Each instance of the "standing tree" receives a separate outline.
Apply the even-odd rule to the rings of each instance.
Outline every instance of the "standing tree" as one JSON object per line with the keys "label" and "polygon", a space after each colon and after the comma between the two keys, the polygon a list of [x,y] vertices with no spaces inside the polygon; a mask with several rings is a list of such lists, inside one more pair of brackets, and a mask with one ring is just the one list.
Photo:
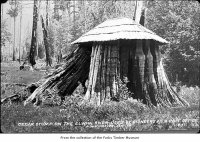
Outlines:
{"label": "standing tree", "polygon": [[76,18],[76,11],[77,13],[76,8],[76,0],[73,0],[73,27],[72,31],[73,39],[74,41],[77,37],[77,33],[78,35],[77,29],[78,29],[77,25],[76,21],[77,23]]}
{"label": "standing tree", "polygon": [[58,22],[60,18],[59,15],[59,5],[58,0],[55,0],[54,3],[54,20],[55,18]]}
{"label": "standing tree", "polygon": [[3,4],[1,4],[1,20],[3,20]]}
{"label": "standing tree", "polygon": [[41,17],[42,26],[43,30],[43,35],[44,43],[46,54],[46,66],[51,66],[52,62],[50,55],[50,50],[48,36],[47,30],[48,26],[48,0],[46,2],[46,28],[45,25],[44,20],[42,16]]}
{"label": "standing tree", "polygon": [[15,30],[16,18],[18,15],[19,8],[18,10],[19,1],[18,3],[16,0],[10,2],[11,7],[12,8],[8,10],[7,14],[11,16],[10,17],[14,18],[14,34],[13,38],[14,36],[13,43],[13,56],[12,54],[13,58],[13,62],[14,61],[16,60],[15,51]]}
{"label": "standing tree", "polygon": [[[56,1],[55,5],[55,9],[54,13],[56,18],[56,22],[54,23],[58,23],[55,25],[57,26],[55,31],[56,36],[55,37],[55,42],[57,58],[57,63],[58,63],[62,62],[63,54],[63,52],[68,54],[69,48],[69,43],[72,37],[70,32],[71,30],[71,26],[73,29],[73,24],[71,24],[71,14],[73,14],[74,13],[70,10],[73,5],[71,5],[71,1],[67,1],[61,0],[60,1]],[[62,13],[62,15],[59,14],[59,11],[63,12]]]}
{"label": "standing tree", "polygon": [[48,7],[49,3],[48,5],[48,0],[46,0],[46,27],[48,27]]}
{"label": "standing tree", "polygon": [[1,57],[1,62],[3,58],[2,52],[2,49],[5,45],[7,42],[11,42],[11,34],[8,29],[7,26],[6,21],[2,19],[1,22],[1,50],[0,51],[1,55],[0,53]]}
{"label": "standing tree", "polygon": [[[38,33],[40,29],[37,28],[36,33],[36,45],[35,56],[37,60],[38,58],[39,54],[38,51],[39,53],[38,49],[39,51],[38,43],[39,45],[38,41],[39,37],[38,39]],[[37,16],[38,15],[39,16],[41,4],[41,0],[40,0],[38,4]],[[39,18],[36,20],[38,20],[37,23],[38,25]]]}
{"label": "standing tree", "polygon": [[47,30],[46,30],[43,17],[41,15],[41,19],[43,31],[44,44],[46,53],[46,66],[51,66],[51,61],[49,51],[49,46],[48,39]]}
{"label": "standing tree", "polygon": [[19,39],[20,37],[19,42],[19,64],[21,61],[21,51],[20,53],[21,47],[21,30],[22,16],[22,4],[20,10],[21,10],[20,13],[20,35]]}
{"label": "standing tree", "polygon": [[34,0],[33,13],[33,22],[32,33],[31,46],[29,55],[28,60],[29,58],[29,64],[30,62],[31,66],[34,66],[36,64],[35,57],[35,53],[37,46],[37,40],[36,36],[37,28],[38,15],[37,8],[38,4],[38,0]]}
{"label": "standing tree", "polygon": [[86,32],[86,0],[83,0],[82,2],[84,14],[84,32]]}
{"label": "standing tree", "polygon": [[76,15],[76,4],[75,0],[73,2],[73,25],[75,29],[75,27],[76,19],[75,21]]}
{"label": "standing tree", "polygon": [[137,19],[136,18],[137,4],[138,6],[137,1],[138,0],[136,0],[135,5],[134,13],[133,20]]}

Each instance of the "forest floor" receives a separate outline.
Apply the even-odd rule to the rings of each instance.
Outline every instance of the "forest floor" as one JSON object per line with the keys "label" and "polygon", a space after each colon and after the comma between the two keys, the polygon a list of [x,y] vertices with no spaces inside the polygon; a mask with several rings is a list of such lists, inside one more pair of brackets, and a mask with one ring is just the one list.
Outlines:
{"label": "forest floor", "polygon": [[[199,107],[200,89],[197,87],[190,87],[182,86],[179,93],[190,105],[190,107],[162,108],[148,108],[138,101],[131,99],[119,102],[111,102],[105,103],[99,107],[95,107],[89,104],[80,104],[79,102],[82,96],[81,86],[76,90],[71,97],[68,97],[62,106],[51,106],[35,107],[31,104],[24,106],[23,103],[11,103],[1,104],[1,131],[5,133],[32,133],[75,132],[125,132],[169,132],[179,130],[178,132],[184,130],[192,132],[199,130]],[[24,89],[24,86],[37,81],[45,75],[45,70],[23,71],[19,70],[19,63],[15,62],[10,63],[1,63],[1,99],[12,95]]]}

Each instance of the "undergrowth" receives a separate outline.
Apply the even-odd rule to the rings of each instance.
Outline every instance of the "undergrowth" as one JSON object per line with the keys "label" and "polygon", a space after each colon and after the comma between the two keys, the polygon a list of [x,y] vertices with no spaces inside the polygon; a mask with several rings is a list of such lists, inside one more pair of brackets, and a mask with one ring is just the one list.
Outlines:
{"label": "undergrowth", "polygon": [[[199,125],[199,112],[198,108],[156,108],[152,109],[148,108],[143,104],[133,99],[128,99],[123,101],[117,102],[106,102],[100,106],[97,107],[92,105],[91,103],[81,103],[81,95],[78,100],[77,97],[72,96],[65,99],[67,99],[62,106],[58,106],[50,107],[45,105],[41,107],[35,107],[31,104],[25,107],[20,103],[6,104],[2,105],[1,110],[1,130],[6,133],[18,133],[35,132],[33,133],[42,132],[94,132],[125,131],[146,131],[153,132],[151,131],[174,130],[186,130],[197,129]],[[29,124],[33,122],[34,126],[21,126],[21,123],[26,123]],[[36,123],[41,124],[36,126]]]}
{"label": "undergrowth", "polygon": [[44,103],[41,107],[35,107],[31,104],[24,106],[23,103],[18,103],[8,102],[4,104],[1,104],[1,130],[5,133],[38,133],[69,132],[111,132],[109,131],[118,132],[130,131],[132,132],[141,131],[139,132],[146,131],[152,132],[156,131],[179,130],[197,130],[199,127],[199,94],[200,89],[197,87],[192,87],[188,88],[183,85],[180,89],[179,95],[185,99],[190,105],[190,107],[162,108],[149,108],[140,101],[133,99],[129,97],[130,95],[126,88],[122,85],[122,91],[119,102],[112,101],[106,102],[99,106],[95,106],[89,102],[83,101],[83,88],[79,86],[74,92],[72,96],[66,96],[64,103],[60,106],[60,97],[58,97],[56,93],[47,93]]}
{"label": "undergrowth", "polygon": [[191,87],[181,86],[180,88],[179,95],[183,98],[191,105],[198,105],[199,107],[200,95],[200,88],[196,86],[197,87]]}

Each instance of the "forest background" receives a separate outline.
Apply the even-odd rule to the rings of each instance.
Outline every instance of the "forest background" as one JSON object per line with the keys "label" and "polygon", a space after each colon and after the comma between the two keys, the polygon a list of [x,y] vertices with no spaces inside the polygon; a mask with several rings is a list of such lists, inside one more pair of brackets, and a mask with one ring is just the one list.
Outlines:
{"label": "forest background", "polygon": [[[163,54],[163,60],[167,74],[169,78],[170,82],[190,86],[199,86],[200,54],[200,9],[199,2],[195,1],[147,1],[138,1],[138,7],[146,8],[146,17],[145,26],[170,42],[170,44],[162,46],[161,51]],[[120,17],[127,17],[133,19],[136,1],[111,0],[111,1],[106,0],[100,1],[74,0],[63,1],[65,0],[55,0],[51,1],[38,1],[37,6],[38,11],[37,42],[36,50],[34,54],[36,61],[46,61],[46,52],[45,50],[41,19],[41,15],[46,23],[47,34],[50,59],[54,64],[61,62],[59,58],[73,51],[76,47],[69,44],[88,31],[104,21],[108,19]],[[29,54],[31,45],[33,17],[33,5],[34,1],[17,1],[13,0],[1,5],[1,62],[8,61],[25,60]]]}

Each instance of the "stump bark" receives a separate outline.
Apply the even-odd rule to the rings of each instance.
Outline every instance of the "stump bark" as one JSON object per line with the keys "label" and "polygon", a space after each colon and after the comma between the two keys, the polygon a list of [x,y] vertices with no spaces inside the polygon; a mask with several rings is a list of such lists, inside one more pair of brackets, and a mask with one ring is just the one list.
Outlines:
{"label": "stump bark", "polygon": [[87,91],[85,96],[85,100],[87,100],[95,104],[95,105],[99,105],[103,103],[104,101],[109,100],[117,96],[118,90],[117,76],[119,76],[119,68],[120,70],[119,63],[119,47],[118,47],[113,43],[109,44],[105,44],[101,45],[102,44],[97,44],[92,47],[91,61],[90,65],[89,82],[87,87]]}

